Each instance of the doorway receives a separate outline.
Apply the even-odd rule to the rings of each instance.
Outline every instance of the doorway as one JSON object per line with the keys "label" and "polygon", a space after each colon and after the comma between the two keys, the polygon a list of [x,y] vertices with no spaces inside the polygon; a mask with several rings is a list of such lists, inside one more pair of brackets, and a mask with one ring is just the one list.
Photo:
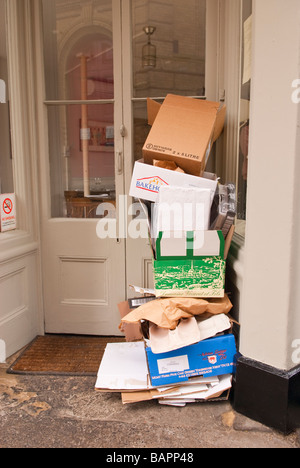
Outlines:
{"label": "doorway", "polygon": [[[213,22],[207,22],[208,9],[205,0],[180,0],[155,2],[148,0],[40,0],[42,22],[40,31],[43,38],[43,67],[45,79],[43,94],[43,117],[41,169],[41,204],[43,287],[46,333],[62,333],[104,335],[119,335],[119,315],[117,304],[129,297],[129,284],[145,287],[152,287],[152,266],[151,251],[146,237],[128,235],[128,225],[141,213],[127,196],[134,162],[142,158],[142,147],[150,128],[147,122],[147,96],[161,102],[168,93],[197,97],[206,95],[205,82],[210,82],[207,70],[208,31],[207,24],[213,27]],[[115,235],[99,236],[99,220],[115,226]]]}

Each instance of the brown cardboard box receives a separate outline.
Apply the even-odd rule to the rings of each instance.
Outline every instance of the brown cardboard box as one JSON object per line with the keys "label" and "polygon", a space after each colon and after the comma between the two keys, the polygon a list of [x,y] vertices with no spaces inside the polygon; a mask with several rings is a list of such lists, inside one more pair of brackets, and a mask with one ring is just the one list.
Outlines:
{"label": "brown cardboard box", "polygon": [[221,107],[220,103],[173,95],[169,94],[162,105],[152,100],[148,99],[148,122],[152,127],[143,148],[143,156],[145,163],[152,164],[154,160],[160,160],[173,161],[188,174],[199,176],[203,174],[213,144],[220,135],[223,129],[225,120],[226,110],[225,106]]}
{"label": "brown cardboard box", "polygon": [[[141,328],[139,323],[134,323],[130,324],[122,322],[119,327],[121,332],[125,334],[125,338],[127,342],[138,341],[143,339],[143,334],[142,336]],[[127,315],[131,312],[132,312],[132,309],[130,309],[128,301],[124,301],[118,304],[118,308],[120,313],[121,319]]]}

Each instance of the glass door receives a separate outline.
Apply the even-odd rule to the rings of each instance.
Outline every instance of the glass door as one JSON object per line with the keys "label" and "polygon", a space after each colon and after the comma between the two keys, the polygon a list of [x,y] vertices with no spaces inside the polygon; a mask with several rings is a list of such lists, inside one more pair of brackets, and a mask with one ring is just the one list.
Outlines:
{"label": "glass door", "polygon": [[[46,333],[71,333],[105,335],[119,335],[120,318],[117,306],[125,297],[125,239],[98,236],[97,225],[100,218],[115,219],[119,210],[119,196],[124,193],[123,152],[123,136],[120,130],[123,121],[122,100],[122,83],[121,0],[42,0],[45,90],[44,109],[48,128],[42,165],[42,227],[43,277]],[[107,209],[103,210],[103,202]]]}
{"label": "glass door", "polygon": [[[44,106],[47,117],[48,132],[45,153],[42,184],[43,212],[43,253],[46,332],[58,332],[108,334],[119,334],[117,304],[131,295],[127,287],[131,284],[146,287],[152,287],[152,260],[147,238],[138,235],[132,236],[126,228],[119,237],[98,238],[96,234],[98,218],[123,217],[126,227],[138,216],[139,210],[133,207],[128,195],[134,161],[142,158],[142,147],[150,129],[147,120],[147,98],[151,97],[161,103],[168,93],[204,98],[205,94],[207,44],[206,37],[207,2],[203,0],[162,0],[158,3],[147,0],[41,0],[43,11],[44,66],[46,80]],[[103,213],[100,206],[104,202],[113,208]]]}

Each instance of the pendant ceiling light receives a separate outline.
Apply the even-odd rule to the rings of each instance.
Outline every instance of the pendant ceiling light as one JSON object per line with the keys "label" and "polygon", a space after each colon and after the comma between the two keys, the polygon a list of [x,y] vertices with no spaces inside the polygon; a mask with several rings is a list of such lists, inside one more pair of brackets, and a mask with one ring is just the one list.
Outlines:
{"label": "pendant ceiling light", "polygon": [[156,66],[156,48],[151,42],[151,38],[152,34],[156,31],[156,28],[152,26],[147,26],[143,28],[143,29],[145,33],[148,37],[148,43],[143,47],[142,56],[142,60],[143,68],[155,68]]}

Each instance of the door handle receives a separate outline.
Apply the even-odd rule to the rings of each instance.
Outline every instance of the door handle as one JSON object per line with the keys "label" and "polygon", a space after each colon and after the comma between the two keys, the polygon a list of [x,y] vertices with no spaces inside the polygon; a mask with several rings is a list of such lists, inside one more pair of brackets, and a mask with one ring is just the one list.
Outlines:
{"label": "door handle", "polygon": [[122,151],[118,151],[117,154],[117,171],[118,175],[122,175],[123,173],[123,153]]}

